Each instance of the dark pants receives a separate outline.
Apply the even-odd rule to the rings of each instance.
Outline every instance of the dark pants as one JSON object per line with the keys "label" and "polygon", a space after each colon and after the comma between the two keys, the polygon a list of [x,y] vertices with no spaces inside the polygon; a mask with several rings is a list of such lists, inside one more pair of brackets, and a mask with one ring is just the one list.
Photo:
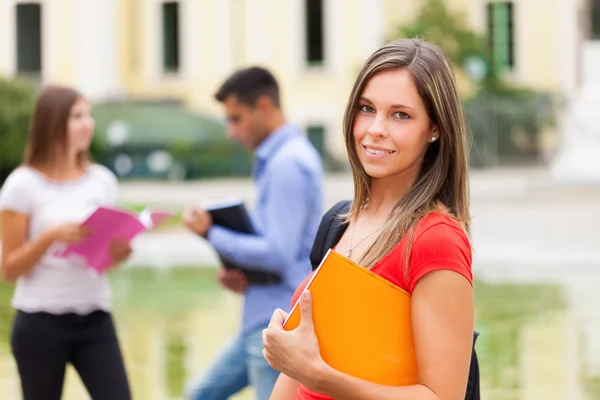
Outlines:
{"label": "dark pants", "polygon": [[74,314],[54,315],[46,313],[26,313],[18,310],[14,322],[11,340],[12,349],[20,376],[24,400],[60,400],[67,363],[71,363],[78,373],[93,400],[127,400],[131,399],[129,386],[120,349],[111,315],[103,311],[96,311],[82,316]]}

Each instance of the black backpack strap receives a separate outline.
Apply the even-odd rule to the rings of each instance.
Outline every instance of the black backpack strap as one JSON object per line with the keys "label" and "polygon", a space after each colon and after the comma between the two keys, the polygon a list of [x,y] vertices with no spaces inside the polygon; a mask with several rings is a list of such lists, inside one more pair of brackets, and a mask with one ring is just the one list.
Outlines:
{"label": "black backpack strap", "polygon": [[466,392],[465,400],[480,400],[480,376],[478,359],[476,353],[475,346],[479,333],[475,331],[473,335],[473,344],[472,353]]}
{"label": "black backpack strap", "polygon": [[342,200],[337,203],[326,212],[323,216],[316,235],[311,252],[310,257],[313,271],[319,266],[325,254],[341,237],[345,229],[346,225],[342,224],[338,217],[341,214],[346,213],[350,209],[351,201],[349,200]]}

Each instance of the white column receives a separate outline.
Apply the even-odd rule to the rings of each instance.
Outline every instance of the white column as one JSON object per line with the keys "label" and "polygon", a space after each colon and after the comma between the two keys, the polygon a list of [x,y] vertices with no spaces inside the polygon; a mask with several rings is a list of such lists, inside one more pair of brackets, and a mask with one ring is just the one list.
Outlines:
{"label": "white column", "polygon": [[527,30],[531,28],[531,21],[535,16],[535,7],[531,1],[513,0],[514,13],[513,18],[514,23],[513,30],[514,55],[515,59],[513,70],[511,75],[516,78],[517,82],[522,82],[525,77],[529,76],[528,71],[528,65],[527,60],[529,56],[526,50],[530,48],[528,42],[530,37]]}
{"label": "white column", "polygon": [[[60,45],[59,40],[57,40],[57,27],[52,23],[61,21],[60,14],[60,9],[55,2],[43,0],[40,0],[42,17],[41,15],[41,42],[42,70],[41,72],[42,82],[46,83],[55,75],[55,71],[58,66],[57,50]],[[27,2],[26,0],[18,2]]]}
{"label": "white column", "polygon": [[76,50],[75,54],[76,60],[76,87],[87,97],[93,100],[102,100],[116,96],[120,93],[122,87],[119,77],[118,69],[117,18],[116,0],[78,0],[77,7]]}
{"label": "white column", "polygon": [[[345,3],[341,0],[323,0],[324,12],[324,32],[324,44],[325,66],[328,72],[336,77],[344,71],[343,65],[342,46],[343,39],[342,34],[342,21],[341,17]],[[371,3],[376,3],[376,0]]]}
{"label": "white column", "polygon": [[385,25],[384,16],[384,9],[383,0],[363,0],[363,21],[365,28],[363,32],[363,38],[364,56],[365,58],[382,46],[385,40],[385,33],[384,29]]}
{"label": "white column", "polygon": [[267,16],[268,0],[245,0],[246,9],[245,12],[246,19],[245,28],[246,26],[247,50],[247,62],[263,64],[267,63],[269,59],[269,55],[268,20]]}
{"label": "white column", "polygon": [[479,33],[486,33],[487,26],[486,23],[486,8],[489,0],[470,0],[471,6],[475,8],[472,11],[472,24],[473,30]]}
{"label": "white column", "polygon": [[215,12],[215,19],[217,22],[216,27],[215,36],[221,45],[215,47],[217,53],[215,56],[222,74],[228,74],[232,69],[232,26],[231,21],[232,17],[231,0],[213,0]]}
{"label": "white column", "polygon": [[144,63],[144,72],[145,80],[151,82],[157,81],[161,75],[162,71],[161,61],[162,53],[162,28],[160,10],[160,1],[156,0],[145,0],[143,4],[143,16],[142,20],[144,24],[144,51],[143,55]]}
{"label": "white column", "polygon": [[560,51],[558,52],[556,61],[561,67],[561,84],[563,93],[569,98],[572,96],[576,88],[578,74],[577,69],[579,64],[578,60],[580,52],[580,42],[579,31],[581,28],[578,22],[579,17],[577,0],[557,0],[560,18],[559,23],[560,34],[558,35],[560,42]]}
{"label": "white column", "polygon": [[[198,64],[198,58],[197,54],[199,50],[199,40],[205,40],[199,33],[199,25],[196,18],[199,14],[199,9],[203,5],[196,0],[185,0],[180,2],[179,18],[180,22],[179,26],[180,66],[180,74],[183,79],[188,82],[194,82],[198,75],[201,67]],[[219,16],[216,16],[216,20],[220,22]],[[224,3],[227,0],[219,0]]]}
{"label": "white column", "polygon": [[305,30],[304,23],[305,15],[304,0],[286,0],[286,13],[285,17],[287,29],[285,33],[288,45],[287,48],[289,64],[288,63],[289,73],[289,80],[291,81],[298,78],[305,71]]}
{"label": "white column", "polygon": [[0,56],[0,74],[10,76],[14,75],[16,71],[16,59],[15,55],[16,51],[16,14],[15,3],[13,0],[9,0],[2,3],[1,6],[3,9],[2,13],[3,17],[0,21],[0,28],[2,31],[0,37],[4,38],[4,42],[2,45],[5,51]]}

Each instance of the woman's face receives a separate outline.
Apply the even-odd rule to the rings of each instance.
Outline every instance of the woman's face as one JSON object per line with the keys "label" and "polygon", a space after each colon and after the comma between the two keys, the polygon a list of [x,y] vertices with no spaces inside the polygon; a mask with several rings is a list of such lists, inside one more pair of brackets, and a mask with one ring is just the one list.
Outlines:
{"label": "woman's face", "polygon": [[429,144],[438,139],[438,132],[433,129],[423,101],[418,93],[411,75],[405,68],[378,73],[369,80],[360,97],[354,123],[353,131],[357,155],[364,169],[371,178],[381,179],[395,176],[402,179],[416,178],[420,170],[423,158]]}
{"label": "woman's face", "polygon": [[72,154],[77,154],[88,149],[91,143],[94,131],[95,122],[91,114],[91,108],[87,101],[83,99],[78,99],[72,106],[67,124],[67,139],[69,152]]}

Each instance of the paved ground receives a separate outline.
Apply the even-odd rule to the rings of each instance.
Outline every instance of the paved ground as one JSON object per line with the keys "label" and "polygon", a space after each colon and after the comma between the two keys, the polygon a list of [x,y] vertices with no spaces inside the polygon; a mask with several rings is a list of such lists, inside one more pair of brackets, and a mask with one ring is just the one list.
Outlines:
{"label": "paved ground", "polygon": [[[476,270],[491,277],[522,279],[555,279],[564,277],[565,270],[591,274],[600,268],[600,252],[596,251],[600,237],[600,187],[566,187],[553,185],[542,170],[502,170],[498,171],[474,171],[471,182],[472,200],[472,232],[475,251],[474,257]],[[247,179],[235,179],[172,184],[144,182],[124,183],[121,190],[121,200],[125,202],[144,203],[151,199],[155,203],[181,207],[198,202],[237,197],[244,199],[251,205],[254,197],[253,184]],[[140,238],[137,245],[145,248],[133,261],[161,265],[185,263],[216,262],[215,254],[199,239],[184,231],[148,235]],[[339,200],[352,197],[352,182],[349,175],[336,175],[327,177],[326,188],[326,207]]]}

